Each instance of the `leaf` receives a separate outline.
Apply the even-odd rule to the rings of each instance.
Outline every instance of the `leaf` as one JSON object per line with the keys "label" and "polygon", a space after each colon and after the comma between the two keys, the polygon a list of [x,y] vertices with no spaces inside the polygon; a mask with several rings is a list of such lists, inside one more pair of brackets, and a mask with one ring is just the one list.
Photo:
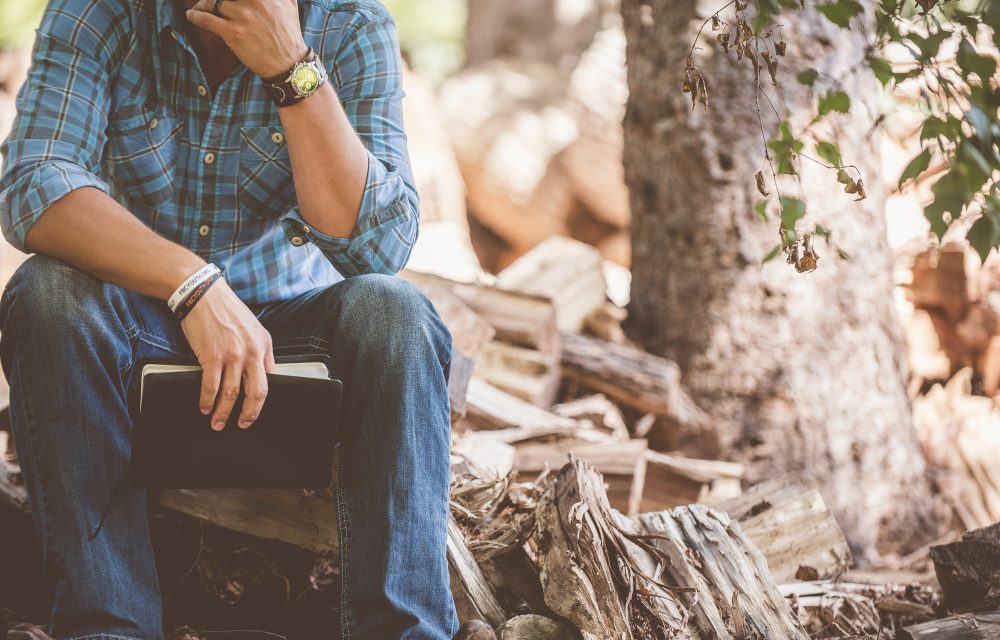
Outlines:
{"label": "leaf", "polygon": [[964,38],[960,44],[956,58],[960,68],[966,76],[973,74],[978,75],[982,83],[988,83],[995,73],[997,65],[995,61],[990,57],[984,55],[980,55],[972,44],[968,39]]}
{"label": "leaf", "polygon": [[833,111],[843,113],[847,113],[850,109],[850,99],[846,92],[840,91],[834,91],[823,94],[819,100],[819,111],[820,115],[825,115]]}
{"label": "leaf", "polygon": [[917,4],[921,7],[923,14],[925,14],[933,8],[937,4],[938,0],[916,0]]}
{"label": "leaf", "polygon": [[800,84],[811,87],[813,86],[818,78],[818,71],[812,68],[806,68],[795,75],[796,79]]}
{"label": "leaf", "polygon": [[955,142],[964,137],[962,133],[962,121],[955,117],[949,114],[946,119],[942,119],[935,116],[929,116],[925,121],[922,128],[920,136],[920,140],[935,139],[939,137],[943,137],[950,141]]}
{"label": "leaf", "polygon": [[768,262],[772,261],[780,254],[782,250],[782,246],[779,244],[774,247],[762,258],[761,263],[762,266]]}
{"label": "leaf", "polygon": [[816,5],[816,8],[831,22],[842,28],[849,28],[850,23],[850,19],[863,13],[864,9],[862,5],[855,0],[838,0],[835,2],[827,2]]}
{"label": "leaf", "polygon": [[893,77],[891,65],[884,58],[873,56],[869,60],[869,66],[876,77],[883,86],[887,86]]}
{"label": "leaf", "polygon": [[985,262],[991,251],[1000,244],[1000,219],[987,208],[982,215],[972,225],[967,234],[967,239],[969,243],[976,251],[982,262]]}
{"label": "leaf", "polygon": [[908,39],[916,45],[920,52],[918,59],[922,62],[927,62],[936,56],[942,42],[948,38],[952,32],[946,29],[941,29],[931,33],[926,37],[913,33],[906,34]]}
{"label": "leaf", "polygon": [[805,213],[805,204],[802,200],[790,197],[780,197],[781,207],[781,226],[783,229],[794,230],[796,222],[804,217]]}
{"label": "leaf", "polygon": [[[770,195],[766,188],[763,176],[762,171],[759,170],[755,175],[756,186],[760,194],[764,197],[766,197]],[[765,220],[766,222],[766,215]]]}
{"label": "leaf", "polygon": [[769,218],[767,211],[767,199],[761,199],[756,202],[754,209],[756,214],[761,218],[762,222],[768,222]]}
{"label": "leaf", "polygon": [[825,141],[821,141],[816,145],[817,153],[830,164],[837,169],[842,165],[842,161],[841,154],[838,147],[833,143]]}
{"label": "leaf", "polygon": [[931,158],[930,149],[925,148],[907,164],[900,176],[898,185],[901,190],[905,183],[917,178],[921,174],[928,168]]}

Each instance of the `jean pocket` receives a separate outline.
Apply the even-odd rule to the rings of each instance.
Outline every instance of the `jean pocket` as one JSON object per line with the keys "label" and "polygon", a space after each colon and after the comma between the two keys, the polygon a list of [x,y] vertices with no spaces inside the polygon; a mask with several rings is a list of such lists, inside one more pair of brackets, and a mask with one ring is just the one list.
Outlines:
{"label": "jean pocket", "polygon": [[274,219],[295,206],[296,199],[290,158],[283,133],[279,127],[246,126],[241,129],[241,143],[237,192],[241,216]]}
{"label": "jean pocket", "polygon": [[153,110],[147,110],[132,102],[127,102],[114,116],[107,131],[108,140],[107,153],[108,165],[113,181],[131,205],[137,205],[155,210],[170,201],[174,194],[173,184],[178,154],[178,135],[182,126],[182,121],[160,115]]}

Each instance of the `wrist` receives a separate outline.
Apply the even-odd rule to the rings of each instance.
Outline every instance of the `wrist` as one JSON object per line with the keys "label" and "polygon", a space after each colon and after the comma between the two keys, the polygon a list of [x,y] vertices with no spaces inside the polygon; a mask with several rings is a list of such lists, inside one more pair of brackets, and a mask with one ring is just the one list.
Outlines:
{"label": "wrist", "polygon": [[212,282],[221,277],[221,272],[216,265],[210,263],[205,265],[187,277],[174,291],[167,300],[167,304],[171,312],[176,314],[187,299],[206,282]]}

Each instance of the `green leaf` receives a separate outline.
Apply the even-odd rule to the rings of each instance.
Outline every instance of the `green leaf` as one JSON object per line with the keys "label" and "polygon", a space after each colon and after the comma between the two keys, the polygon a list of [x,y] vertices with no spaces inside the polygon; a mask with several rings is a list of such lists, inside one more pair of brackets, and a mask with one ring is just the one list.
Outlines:
{"label": "green leaf", "polygon": [[774,259],[781,253],[782,249],[781,243],[774,247],[762,258],[761,262],[761,266]]}
{"label": "green leaf", "polygon": [[950,141],[955,142],[964,137],[961,130],[962,121],[959,119],[949,114],[946,119],[942,119],[935,116],[928,116],[923,125],[920,136],[921,141],[943,137]]}
{"label": "green leaf", "polygon": [[906,36],[916,45],[920,52],[918,60],[922,62],[927,62],[936,56],[940,47],[941,43],[951,35],[951,31],[945,29],[941,29],[930,34],[926,37],[911,33]]}
{"label": "green leaf", "polygon": [[824,93],[819,100],[819,111],[820,115],[825,115],[833,111],[843,113],[847,113],[850,109],[850,99],[846,92],[840,91]]}
{"label": "green leaf", "polygon": [[767,212],[767,199],[759,199],[756,203],[754,208],[755,212],[762,221],[766,223],[769,219]]}
{"label": "green leaf", "polygon": [[978,75],[982,83],[988,83],[996,71],[996,63],[991,57],[978,54],[970,41],[964,37],[958,48],[957,59],[958,64],[966,77],[973,74]]}
{"label": "green leaf", "polygon": [[893,78],[893,74],[891,66],[884,58],[873,56],[868,59],[869,66],[875,76],[885,88]]}
{"label": "green leaf", "polygon": [[987,207],[984,211],[982,216],[973,223],[967,234],[967,240],[976,251],[982,262],[985,262],[990,252],[1000,244],[1000,216],[993,212]]}
{"label": "green leaf", "polygon": [[781,228],[789,230],[794,230],[796,222],[805,216],[805,204],[802,200],[795,198],[782,196],[780,199],[781,205]]}
{"label": "green leaf", "polygon": [[950,226],[950,222],[945,220],[944,214],[950,214],[952,221],[958,219],[966,203],[972,195],[967,188],[965,180],[957,169],[953,168],[935,183],[931,189],[935,197],[933,201],[924,209],[925,216],[930,223],[932,232],[940,239]]}
{"label": "green leaf", "polygon": [[849,28],[850,24],[850,19],[863,13],[864,9],[862,5],[855,0],[836,0],[838,1],[818,4],[816,8],[833,23],[842,28]]}
{"label": "green leaf", "polygon": [[818,71],[812,68],[806,68],[795,75],[796,79],[800,84],[811,87],[813,86],[818,78]]}
{"label": "green leaf", "polygon": [[898,185],[901,190],[904,184],[916,178],[929,167],[931,156],[930,149],[925,148],[907,164],[900,176]]}
{"label": "green leaf", "polygon": [[816,145],[817,153],[830,164],[838,168],[842,166],[842,161],[841,154],[837,145],[826,141],[821,141]]}

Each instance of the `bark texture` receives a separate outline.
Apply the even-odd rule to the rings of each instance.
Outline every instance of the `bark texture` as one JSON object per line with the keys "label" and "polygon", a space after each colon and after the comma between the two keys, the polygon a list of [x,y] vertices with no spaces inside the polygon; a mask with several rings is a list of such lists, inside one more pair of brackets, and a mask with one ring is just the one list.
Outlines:
{"label": "bark texture", "polygon": [[[686,388],[720,425],[723,449],[748,466],[750,483],[782,473],[818,481],[860,559],[872,559],[879,542],[901,547],[931,536],[929,489],[904,387],[905,371],[900,331],[892,302],[890,253],[886,241],[873,122],[877,114],[875,81],[864,73],[847,73],[863,59],[864,40],[858,33],[837,29],[813,8],[784,13],[779,20],[789,53],[780,59],[779,82],[796,128],[812,115],[814,98],[794,81],[794,73],[808,66],[840,79],[853,102],[850,114],[831,118],[825,137],[837,141],[847,162],[858,165],[865,177],[869,199],[856,203],[839,189],[834,173],[803,159],[801,187],[784,183],[783,193],[805,197],[810,218],[828,227],[854,261],[839,260],[821,241],[819,270],[801,275],[779,258],[761,268],[760,259],[778,242],[777,223],[762,224],[752,209],[758,197],[752,175],[765,166],[750,65],[722,52],[708,26],[693,59],[708,79],[710,110],[692,109],[689,95],[681,92],[686,56],[700,24],[722,4],[680,0],[623,0],[630,95],[625,122],[625,167],[633,216],[633,278],[629,328],[650,351],[680,363]],[[765,112],[764,126],[769,138],[774,133],[774,119]],[[769,79],[761,81],[775,95]]]}

